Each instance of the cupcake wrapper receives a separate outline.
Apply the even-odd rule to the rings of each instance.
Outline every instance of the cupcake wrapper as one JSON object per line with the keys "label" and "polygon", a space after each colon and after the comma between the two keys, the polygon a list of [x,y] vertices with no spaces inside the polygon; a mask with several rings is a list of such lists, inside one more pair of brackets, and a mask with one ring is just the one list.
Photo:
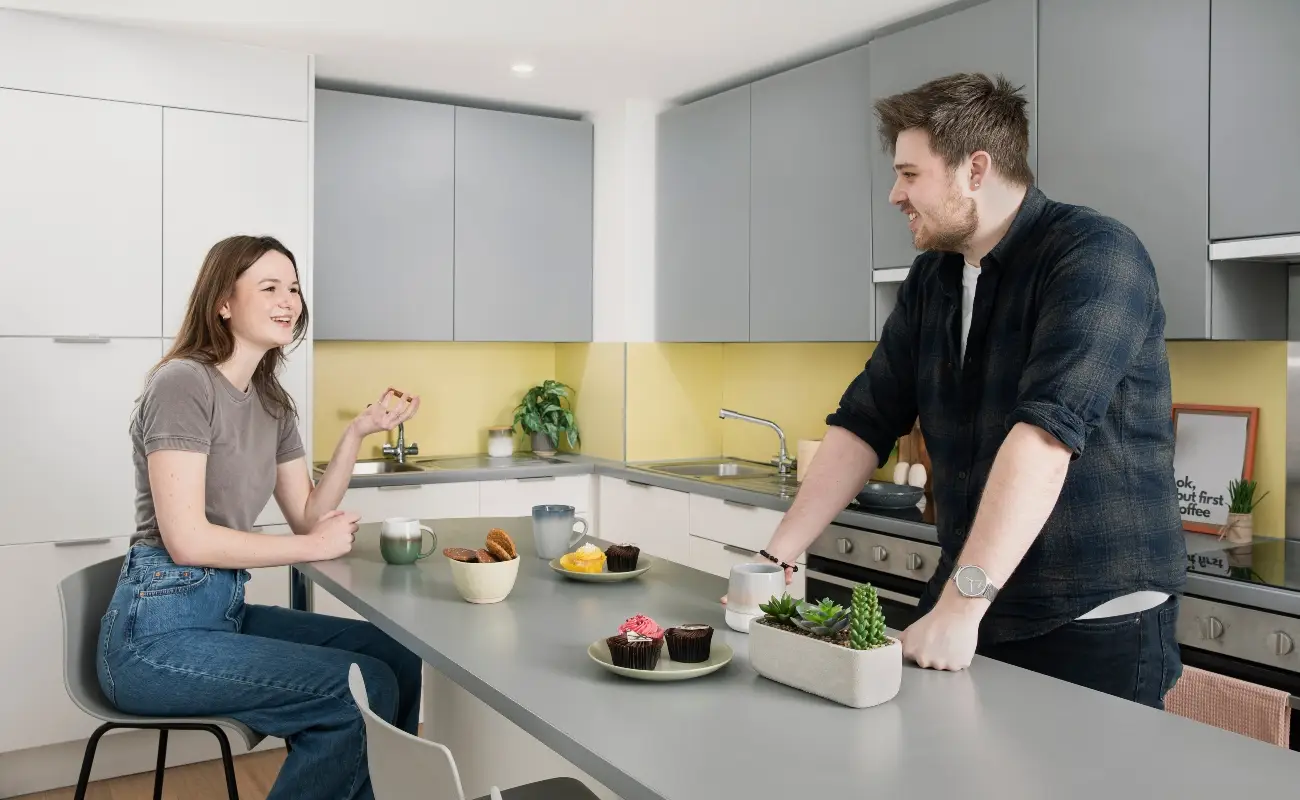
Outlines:
{"label": "cupcake wrapper", "polygon": [[615,666],[634,669],[653,670],[659,660],[663,643],[662,639],[645,642],[629,643],[619,637],[612,637],[607,640],[611,654],[611,659]]}
{"label": "cupcake wrapper", "polygon": [[619,553],[607,555],[606,568],[611,572],[628,572],[636,569],[638,559],[636,555],[626,555]]}
{"label": "cupcake wrapper", "polygon": [[665,636],[668,647],[670,658],[674,661],[686,663],[698,663],[707,661],[710,655],[711,647],[712,630],[705,630],[703,634],[687,635],[680,634],[670,629]]}

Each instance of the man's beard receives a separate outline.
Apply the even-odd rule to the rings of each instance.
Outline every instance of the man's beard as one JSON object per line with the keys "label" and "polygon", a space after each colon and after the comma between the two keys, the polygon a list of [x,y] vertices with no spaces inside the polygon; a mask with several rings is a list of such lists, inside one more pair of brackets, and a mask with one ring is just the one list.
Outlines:
{"label": "man's beard", "polygon": [[945,201],[939,216],[931,216],[929,220],[923,219],[923,224],[914,235],[914,246],[920,251],[959,251],[970,241],[978,227],[978,216],[974,200],[962,197],[954,186],[952,192]]}

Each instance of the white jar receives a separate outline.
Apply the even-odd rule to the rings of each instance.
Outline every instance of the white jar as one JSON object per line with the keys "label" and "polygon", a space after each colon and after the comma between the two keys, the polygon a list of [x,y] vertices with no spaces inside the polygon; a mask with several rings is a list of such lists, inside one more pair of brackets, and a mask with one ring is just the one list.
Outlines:
{"label": "white jar", "polygon": [[493,457],[509,457],[513,454],[514,444],[512,427],[507,426],[496,426],[488,429],[488,456]]}

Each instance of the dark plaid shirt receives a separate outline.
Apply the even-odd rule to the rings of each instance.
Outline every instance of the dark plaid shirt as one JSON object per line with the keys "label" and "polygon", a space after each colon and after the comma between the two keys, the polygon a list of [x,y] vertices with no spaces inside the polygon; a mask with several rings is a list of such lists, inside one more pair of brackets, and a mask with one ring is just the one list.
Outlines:
{"label": "dark plaid shirt", "polygon": [[960,363],[961,282],[964,260],[959,253],[926,252],[916,259],[872,355],[826,422],[857,434],[879,454],[887,455],[918,417],[933,467],[935,518],[943,559],[927,591],[926,608],[944,587],[967,536],[995,456],[1012,426],[1021,422],[1041,427],[1073,452],[1061,495],[1046,524],[988,611],[981,626],[981,642],[1005,641],[1042,634],[1108,600],[1140,589],[1180,593],[1185,579],[1185,549],[1173,469],[1174,433],[1171,417],[1171,384],[1163,332],[1165,320],[1152,261],[1130,229],[1090,209],[1052,201],[1031,186],[1006,236],[981,263],[964,363]]}

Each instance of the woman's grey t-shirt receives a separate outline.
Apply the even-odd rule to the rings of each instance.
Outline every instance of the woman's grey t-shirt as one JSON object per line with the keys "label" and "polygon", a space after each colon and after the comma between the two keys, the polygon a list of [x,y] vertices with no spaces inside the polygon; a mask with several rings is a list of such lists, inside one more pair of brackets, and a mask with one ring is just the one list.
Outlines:
{"label": "woman's grey t-shirt", "polygon": [[136,496],[136,531],[131,540],[165,549],[159,529],[150,486],[147,455],[160,449],[183,450],[206,454],[205,511],[210,524],[248,532],[271,497],[275,487],[277,465],[303,456],[305,451],[293,413],[279,420],[266,410],[254,387],[240,392],[217,368],[187,359],[176,359],[163,364],[148,380],[130,425],[135,472]]}

